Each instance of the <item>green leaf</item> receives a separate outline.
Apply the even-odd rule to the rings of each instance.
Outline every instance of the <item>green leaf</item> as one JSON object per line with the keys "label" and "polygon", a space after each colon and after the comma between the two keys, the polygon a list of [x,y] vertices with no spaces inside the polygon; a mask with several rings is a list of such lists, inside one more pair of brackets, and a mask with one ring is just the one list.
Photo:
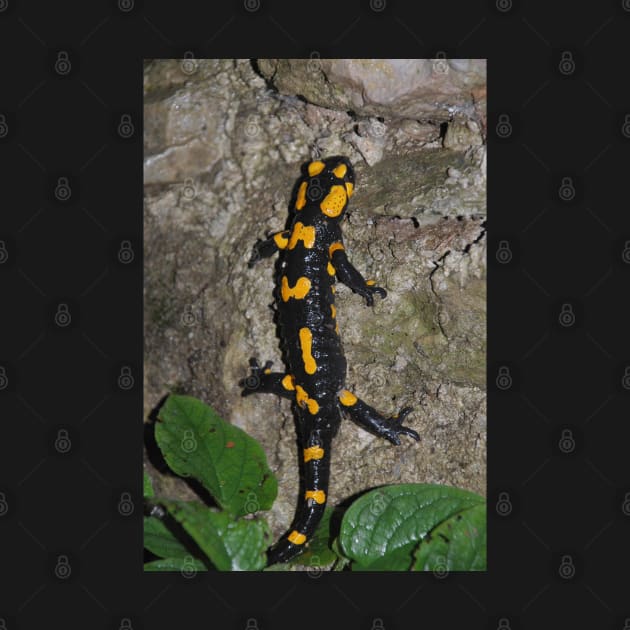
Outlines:
{"label": "green leaf", "polygon": [[321,521],[306,547],[305,551],[291,561],[290,564],[314,567],[324,567],[333,563],[337,557],[330,545],[330,521],[335,509],[332,507],[326,507]]}
{"label": "green leaf", "polygon": [[266,562],[266,550],[271,541],[270,531],[266,521],[259,519],[236,519],[227,512],[217,512],[198,502],[170,501],[165,500],[162,503],[173,517],[178,521],[218,570],[224,571],[233,570],[254,571],[263,569]]}
{"label": "green leaf", "polygon": [[145,470],[143,471],[143,494],[144,498],[152,498],[155,496],[153,488],[151,479]]}
{"label": "green leaf", "polygon": [[201,571],[207,571],[207,569],[203,562],[190,556],[183,558],[167,558],[155,560],[144,564],[144,570],[153,572],[162,571],[178,571],[182,572]]}
{"label": "green leaf", "polygon": [[261,446],[243,431],[222,420],[212,408],[193,397],[170,395],[160,410],[155,430],[156,440],[168,464],[174,472],[184,477],[191,476],[200,481],[222,508],[237,516],[248,514],[260,510],[270,509],[277,494],[277,480],[268,466],[265,454]]}
{"label": "green leaf", "polygon": [[162,558],[183,558],[190,555],[190,551],[179,541],[162,520],[154,517],[144,517],[144,547],[150,551],[155,555]]}
{"label": "green leaf", "polygon": [[486,504],[474,506],[461,512],[438,525],[420,545],[415,555],[413,570],[422,571],[446,570],[451,571],[483,571],[487,570],[486,555]]}
{"label": "green leaf", "polygon": [[446,520],[471,507],[483,504],[485,500],[476,494],[456,488],[430,484],[403,484],[379,488],[367,493],[354,502],[344,515],[340,533],[340,544],[345,555],[356,563],[356,570],[409,570],[413,560],[413,551],[429,532]]}

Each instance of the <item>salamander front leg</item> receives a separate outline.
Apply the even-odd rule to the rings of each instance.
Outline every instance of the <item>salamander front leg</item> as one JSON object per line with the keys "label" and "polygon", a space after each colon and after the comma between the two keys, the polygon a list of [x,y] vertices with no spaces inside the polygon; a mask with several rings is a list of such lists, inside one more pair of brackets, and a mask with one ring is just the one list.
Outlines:
{"label": "salamander front leg", "polygon": [[368,306],[373,306],[373,295],[377,294],[384,299],[387,295],[386,290],[381,287],[376,286],[374,281],[368,280],[366,281],[362,275],[352,264],[349,260],[342,245],[337,247],[336,249],[334,245],[330,248],[333,250],[331,257],[331,262],[336,274],[338,280],[347,286],[354,292],[365,298]]}
{"label": "salamander front leg", "polygon": [[402,425],[404,418],[412,411],[412,407],[404,407],[397,415],[388,418],[381,415],[372,407],[356,397],[353,393],[347,390],[342,390],[338,396],[342,410],[346,412],[352,420],[366,430],[381,437],[385,438],[396,445],[400,445],[400,435],[407,435],[418,441],[420,436],[416,431]]}
{"label": "salamander front leg", "polygon": [[270,257],[275,254],[278,250],[286,248],[290,234],[290,231],[286,230],[271,235],[267,239],[263,240],[259,239],[253,247],[251,256],[248,262],[248,267],[251,268],[261,259]]}
{"label": "salamander front leg", "polygon": [[290,399],[295,399],[295,388],[293,383],[293,379],[290,375],[280,372],[271,372],[272,361],[267,361],[262,368],[258,363],[257,359],[252,357],[249,361],[250,369],[250,375],[239,381],[239,385],[243,388],[241,395],[246,396],[257,393],[272,393]]}

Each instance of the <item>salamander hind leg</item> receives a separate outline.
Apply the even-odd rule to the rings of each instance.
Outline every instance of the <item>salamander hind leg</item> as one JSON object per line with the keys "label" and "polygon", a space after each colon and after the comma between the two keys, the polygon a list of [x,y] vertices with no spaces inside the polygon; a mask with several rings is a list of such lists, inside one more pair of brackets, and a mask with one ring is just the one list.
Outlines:
{"label": "salamander hind leg", "polygon": [[267,361],[261,368],[256,358],[252,357],[249,362],[250,368],[250,372],[249,376],[240,380],[239,384],[243,389],[240,395],[245,396],[258,393],[272,393],[290,399],[294,399],[295,395],[295,388],[293,383],[293,379],[290,375],[280,372],[271,372],[272,361]]}
{"label": "salamander hind leg", "polygon": [[414,430],[402,425],[403,420],[412,411],[412,407],[406,407],[393,417],[386,417],[380,414],[372,407],[361,400],[348,390],[342,390],[338,396],[342,410],[348,414],[353,421],[366,430],[388,440],[396,445],[400,445],[400,435],[406,435],[418,441],[420,438],[418,433]]}

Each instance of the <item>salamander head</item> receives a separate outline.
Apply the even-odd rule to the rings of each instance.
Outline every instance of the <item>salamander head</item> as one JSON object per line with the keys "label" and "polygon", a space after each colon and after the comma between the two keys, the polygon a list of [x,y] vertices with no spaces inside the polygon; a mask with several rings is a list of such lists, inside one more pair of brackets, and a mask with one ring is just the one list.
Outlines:
{"label": "salamander head", "polygon": [[304,166],[304,174],[298,187],[295,208],[299,211],[308,204],[318,208],[328,218],[337,220],[342,218],[347,205],[348,199],[352,194],[354,189],[354,172],[348,158],[341,156],[335,156],[319,160],[312,161]]}

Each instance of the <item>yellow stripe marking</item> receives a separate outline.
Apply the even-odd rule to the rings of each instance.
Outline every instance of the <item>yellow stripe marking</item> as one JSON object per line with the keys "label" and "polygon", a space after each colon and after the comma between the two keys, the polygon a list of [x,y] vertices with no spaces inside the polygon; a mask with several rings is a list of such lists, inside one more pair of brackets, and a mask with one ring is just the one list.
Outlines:
{"label": "yellow stripe marking", "polygon": [[283,377],[283,378],[281,382],[282,386],[287,390],[291,391],[295,389],[294,381],[294,377],[288,374]]}
{"label": "yellow stripe marking", "polygon": [[288,243],[287,232],[280,232],[276,234],[275,234],[273,238],[276,244],[279,249],[285,249]]}
{"label": "yellow stripe marking", "polygon": [[315,374],[317,367],[314,357],[312,355],[312,340],[313,338],[312,333],[308,327],[304,327],[299,330],[299,336],[302,352],[302,356],[305,368],[306,374]]}
{"label": "yellow stripe marking", "polygon": [[324,449],[318,446],[313,446],[303,450],[304,456],[304,462],[307,462],[311,460],[318,460],[324,457]]}
{"label": "yellow stripe marking", "polygon": [[317,504],[322,504],[326,502],[326,495],[324,491],[320,490],[310,490],[305,492],[305,498],[306,500],[310,499],[314,500]]}
{"label": "yellow stripe marking", "polygon": [[293,543],[297,545],[303,545],[306,540],[306,535],[302,534],[295,530],[293,530],[288,536],[288,540]]}
{"label": "yellow stripe marking", "polygon": [[338,397],[341,403],[345,406],[352,406],[357,403],[358,399],[353,393],[347,390],[343,390]]}
{"label": "yellow stripe marking", "polygon": [[333,265],[329,262],[327,264],[327,271],[330,276],[334,276],[336,273],[336,271]]}
{"label": "yellow stripe marking", "polygon": [[333,171],[334,175],[340,179],[344,177],[347,171],[347,166],[344,164],[339,164]]}
{"label": "yellow stripe marking", "polygon": [[334,304],[331,304],[331,315],[333,319],[336,317],[336,308]]}
{"label": "yellow stripe marking", "polygon": [[347,196],[350,197],[353,193],[353,184],[350,182],[346,182],[345,185]]}
{"label": "yellow stripe marking", "polygon": [[315,242],[315,227],[311,226],[304,226],[304,224],[300,222],[296,222],[292,233],[288,242],[288,249],[294,249],[298,241],[303,240],[305,248],[312,248]]}
{"label": "yellow stripe marking", "polygon": [[305,277],[300,277],[293,288],[289,286],[287,277],[283,275],[281,282],[281,295],[284,302],[286,302],[292,297],[296,299],[303,299],[309,291],[311,287],[311,283],[309,279]]}
{"label": "yellow stripe marking", "polygon": [[308,172],[311,177],[315,176],[321,173],[325,167],[325,164],[321,161],[314,161],[309,164],[308,168]]}
{"label": "yellow stripe marking", "polygon": [[315,415],[319,410],[319,405],[315,399],[310,398],[305,390],[299,385],[295,385],[296,393],[296,402],[302,407],[306,405],[311,415]]}
{"label": "yellow stripe marking", "polygon": [[345,250],[344,245],[340,242],[336,242],[332,244],[331,244],[329,248],[329,256],[331,259],[335,251],[340,250]]}
{"label": "yellow stripe marking", "polygon": [[372,279],[370,279],[366,281],[366,285],[371,286],[372,286],[376,284],[376,281]]}
{"label": "yellow stripe marking", "polygon": [[295,206],[297,210],[301,210],[306,204],[306,192],[308,184],[305,180],[299,187]]}

